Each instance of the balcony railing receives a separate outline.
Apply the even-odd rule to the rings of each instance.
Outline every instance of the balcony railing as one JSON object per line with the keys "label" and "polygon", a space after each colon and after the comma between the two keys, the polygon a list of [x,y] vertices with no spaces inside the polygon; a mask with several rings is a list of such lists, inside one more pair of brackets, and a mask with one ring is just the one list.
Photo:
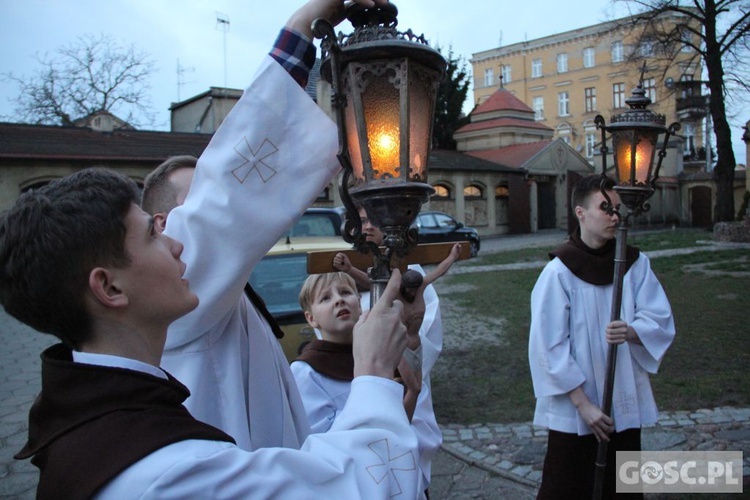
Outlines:
{"label": "balcony railing", "polygon": [[707,106],[708,103],[706,95],[694,95],[676,99],[676,112],[680,120],[700,119],[706,116],[708,111]]}

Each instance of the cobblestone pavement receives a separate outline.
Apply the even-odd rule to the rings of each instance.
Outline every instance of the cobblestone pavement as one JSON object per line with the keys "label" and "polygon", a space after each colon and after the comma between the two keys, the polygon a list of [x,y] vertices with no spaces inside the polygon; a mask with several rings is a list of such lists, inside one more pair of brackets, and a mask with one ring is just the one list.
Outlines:
{"label": "cobblestone pavement", "polygon": [[[430,489],[431,499],[530,499],[535,497],[540,478],[540,466],[546,446],[546,432],[527,423],[507,424],[449,425],[443,426],[444,444],[433,463],[432,482]],[[39,334],[17,322],[0,309],[0,338],[3,348],[0,352],[0,498],[33,499],[38,478],[37,469],[27,461],[16,461],[12,457],[23,445],[26,439],[28,410],[39,390],[39,352],[56,341],[50,336]],[[644,430],[644,447],[656,450],[740,450],[744,452],[744,476],[750,476],[750,408],[715,408],[688,412],[664,413],[655,427]],[[565,233],[558,231],[544,231],[537,234],[483,240],[482,254],[505,248],[521,248],[534,245],[547,245],[565,241]],[[450,272],[462,272],[462,263],[458,263]],[[451,310],[445,310],[444,321],[452,315]],[[481,272],[481,268],[474,267],[472,272]]]}
{"label": "cobblestone pavement", "polygon": [[[505,424],[448,425],[442,428],[444,437],[443,449],[466,463],[526,487],[528,492],[536,491],[541,481],[541,471],[546,449],[547,432],[528,423]],[[743,476],[750,476],[750,408],[738,408],[722,407],[711,409],[701,409],[694,412],[681,411],[673,412],[661,412],[657,425],[642,430],[642,445],[644,450],[663,451],[743,451]]]}

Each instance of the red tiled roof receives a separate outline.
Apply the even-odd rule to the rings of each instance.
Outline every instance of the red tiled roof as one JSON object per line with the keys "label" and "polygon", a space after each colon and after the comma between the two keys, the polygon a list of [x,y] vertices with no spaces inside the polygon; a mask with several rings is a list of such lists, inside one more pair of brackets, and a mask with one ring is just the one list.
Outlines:
{"label": "red tiled roof", "polygon": [[522,111],[532,113],[534,113],[533,109],[527,105],[510,92],[504,89],[500,89],[494,93],[484,102],[475,109],[472,113],[472,115],[495,111],[505,110]]}
{"label": "red tiled roof", "polygon": [[515,118],[497,118],[497,119],[475,122],[470,123],[458,129],[455,133],[462,133],[493,128],[508,127],[518,127],[539,130],[543,130],[554,131],[551,128],[541,123],[531,120],[526,120]]}
{"label": "red tiled roof", "polygon": [[429,155],[429,164],[431,172],[440,171],[478,171],[501,172],[513,172],[517,170],[512,168],[465,153],[460,152],[453,150],[443,150],[437,149],[431,151]]}
{"label": "red tiled roof", "polygon": [[529,160],[553,142],[552,140],[544,140],[535,142],[519,144],[496,149],[467,151],[466,154],[511,167],[516,168],[520,168]]}
{"label": "red tiled roof", "polygon": [[5,123],[0,123],[0,158],[53,159],[141,161],[161,161],[169,156],[189,154],[199,156],[208,144],[213,135],[132,130],[119,130],[111,132],[98,132],[87,128]]}

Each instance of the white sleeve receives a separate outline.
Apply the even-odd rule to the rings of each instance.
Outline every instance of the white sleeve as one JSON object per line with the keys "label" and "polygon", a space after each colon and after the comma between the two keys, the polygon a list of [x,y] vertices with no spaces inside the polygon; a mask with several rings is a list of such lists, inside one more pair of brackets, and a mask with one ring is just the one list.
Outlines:
{"label": "white sleeve", "polygon": [[403,409],[401,385],[379,377],[358,377],[353,382],[348,407],[328,433],[310,435],[299,450],[284,448],[267,448],[249,453],[227,443],[193,440],[180,442],[160,449],[128,468],[100,491],[98,498],[214,498],[276,498],[285,499],[308,498],[415,499],[418,493],[417,443]]}
{"label": "white sleeve", "polygon": [[531,298],[531,320],[529,342],[529,361],[535,395],[537,398],[565,394],[584,383],[586,379],[584,373],[571,354],[569,319],[570,315],[570,299],[561,281],[562,277],[559,270],[564,267],[557,257],[547,265],[540,275],[532,291]]}
{"label": "white sleeve", "polygon": [[643,345],[628,343],[633,357],[640,366],[649,373],[656,373],[663,357],[675,337],[675,326],[670,304],[663,288],[651,268],[647,255],[641,254],[639,261],[631,268],[634,293],[634,318],[628,322],[637,333]]}
{"label": "white sleeve", "polygon": [[[426,287],[424,292],[425,310],[424,318],[421,326],[419,332],[422,348],[422,366],[423,378],[428,377],[442,350],[443,344],[443,328],[440,310],[439,298],[433,284]],[[409,269],[415,270],[424,276],[426,274],[423,268],[419,264],[409,265]]]}
{"label": "white sleeve", "polygon": [[423,380],[421,392],[418,397],[417,403],[412,420],[412,426],[417,436],[419,453],[419,462],[423,478],[423,484],[422,489],[426,489],[429,485],[431,474],[431,463],[438,451],[442,443],[443,439],[442,433],[438,425],[434,412],[431,393],[431,385],[429,379]]}
{"label": "white sleeve", "polygon": [[224,121],[199,159],[190,190],[185,203],[170,212],[165,233],[183,243],[185,248],[181,257],[187,266],[186,277],[200,301],[198,308],[170,325],[166,349],[171,349],[194,340],[221,323],[234,307],[254,266],[322,191],[339,169],[337,158],[337,135],[335,125],[278,63],[268,56],[265,60],[254,80]]}

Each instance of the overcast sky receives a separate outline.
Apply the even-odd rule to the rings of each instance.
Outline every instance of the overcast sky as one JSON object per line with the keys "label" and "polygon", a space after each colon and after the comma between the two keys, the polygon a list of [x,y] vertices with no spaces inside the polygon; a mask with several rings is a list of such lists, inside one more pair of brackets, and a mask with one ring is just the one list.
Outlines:
{"label": "overcast sky", "polygon": [[[70,44],[83,34],[109,34],[120,44],[133,45],[150,55],[157,67],[151,80],[151,103],[157,114],[154,130],[169,130],[169,104],[208,90],[209,86],[244,88],[288,17],[303,2],[299,0],[274,0],[266,3],[255,0],[0,0],[0,74],[12,72],[18,75],[31,75],[38,66],[34,55],[53,54],[58,47]],[[468,61],[473,53],[603,22],[625,13],[621,10],[616,13],[608,0],[590,0],[586,2],[565,2],[558,0],[530,0],[509,2],[504,0],[394,0],[399,9],[399,29],[411,28],[417,34],[423,33],[433,46],[449,47]],[[15,84],[0,80],[0,120],[13,121],[14,104],[8,100],[18,93]],[[737,162],[744,163],[744,146],[739,128],[750,116],[748,112],[732,122]],[[217,15],[229,19],[229,30],[225,33],[218,28]],[[178,86],[178,62],[185,70],[182,77],[183,84]],[[348,33],[351,27],[345,22],[338,28]],[[226,41],[226,82],[224,49]]]}

